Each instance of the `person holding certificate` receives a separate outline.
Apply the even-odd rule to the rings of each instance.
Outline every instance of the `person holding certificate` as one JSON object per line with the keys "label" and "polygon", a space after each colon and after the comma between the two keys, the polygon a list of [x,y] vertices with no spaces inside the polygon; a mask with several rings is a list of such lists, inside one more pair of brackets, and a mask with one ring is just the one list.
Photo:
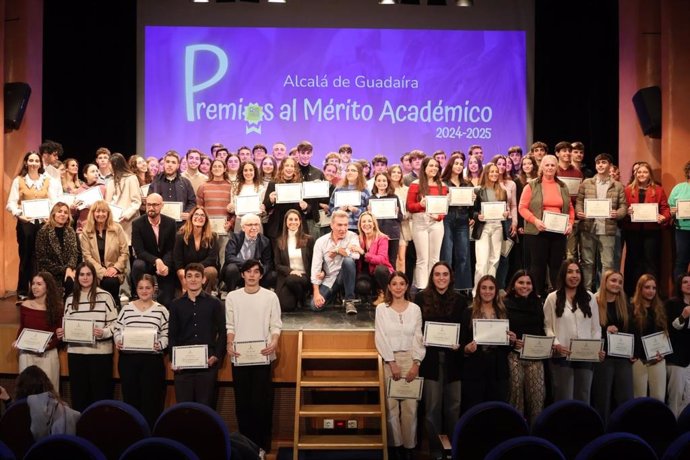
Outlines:
{"label": "person holding certificate", "polygon": [[538,178],[538,166],[535,158],[531,155],[526,155],[521,161],[519,171],[514,180],[516,187],[516,200],[518,204],[518,225],[517,229],[518,237],[510,254],[511,270],[515,268],[526,268],[530,267],[530,260],[528,251],[525,250],[524,237],[525,222],[523,217],[519,210],[519,205],[523,191],[529,181]]}
{"label": "person holding certificate", "polygon": [[[233,191],[233,201],[227,204],[227,209],[229,213],[233,214],[237,213],[236,204],[238,196],[256,196],[259,203],[263,203],[266,187],[261,180],[258,168],[252,161],[241,163],[240,168],[242,179],[237,182]],[[263,204],[260,204],[260,209],[256,211],[261,218],[265,213],[265,208]],[[239,232],[241,227],[239,223],[236,219],[234,232]]]}
{"label": "person holding certificate", "polygon": [[304,306],[311,287],[310,277],[306,271],[311,269],[315,239],[304,231],[300,214],[295,210],[288,210],[285,216],[285,222],[283,226],[283,233],[278,240],[274,258],[277,275],[276,290],[280,303],[282,311],[295,311],[300,306]]}
{"label": "person holding certificate", "polygon": [[383,293],[393,269],[388,257],[389,237],[380,230],[376,219],[371,212],[367,211],[360,215],[358,225],[360,245],[355,250],[360,252],[360,257],[357,261],[357,275],[355,291],[359,296],[368,297],[374,292],[378,294],[372,304],[377,305],[383,301]]}
{"label": "person holding certificate", "polygon": [[137,299],[126,305],[119,313],[114,330],[114,341],[119,351],[118,368],[124,401],[139,410],[152,428],[163,409],[165,382],[165,371],[162,352],[167,348],[169,312],[165,307],[153,300],[155,277],[146,273],[136,284]]}
{"label": "person holding certificate", "polygon": [[543,307],[535,291],[532,276],[525,270],[518,270],[513,276],[508,286],[504,302],[511,329],[516,335],[515,347],[508,355],[510,386],[510,404],[523,414],[531,426],[543,409],[545,398],[544,371],[543,359],[521,359],[520,353],[524,345],[524,335],[545,336]]}
{"label": "person holding certificate", "polygon": [[[377,350],[385,363],[384,372],[386,380],[392,379],[397,381],[403,379],[409,383],[418,377],[420,366],[427,352],[423,344],[422,323],[422,314],[419,306],[409,301],[409,284],[404,273],[395,271],[390,277],[387,286],[384,301],[376,307],[375,326],[375,341]],[[398,451],[406,450],[411,452],[416,446],[418,399],[393,399],[387,394],[386,402],[389,446]]]}
{"label": "person holding certificate", "polygon": [[[20,303],[19,318],[19,327],[17,333],[18,340],[25,329],[53,333],[42,352],[20,348],[23,344],[16,340],[12,346],[19,349],[18,368],[20,372],[32,365],[38,366],[47,374],[56,390],[59,392],[60,365],[57,346],[60,342],[55,331],[62,325],[63,307],[62,295],[59,288],[52,275],[48,272],[40,272],[33,277],[31,284],[31,291],[28,299]],[[25,334],[30,334],[33,332],[28,330]]]}
{"label": "person holding certificate", "polygon": [[673,273],[674,279],[687,272],[690,266],[690,160],[683,166],[683,173],[686,180],[675,185],[669,195],[668,201],[671,213],[675,218],[675,257]]}
{"label": "person holding certificate", "polygon": [[[478,280],[477,287],[477,294],[474,298],[471,307],[465,310],[462,315],[460,345],[463,349],[464,357],[462,372],[462,412],[465,412],[477,404],[488,401],[498,401],[509,402],[509,378],[508,355],[510,351],[510,346],[490,345],[479,345],[474,337],[476,333],[474,320],[490,320],[507,319],[506,309],[498,293],[498,285],[496,279],[491,275],[485,275]],[[515,343],[516,336],[514,332],[505,329],[506,345]]]}
{"label": "person holding certificate", "polygon": [[413,284],[419,291],[427,288],[427,281],[431,272],[430,267],[439,261],[444,232],[443,221],[445,215],[426,213],[426,196],[444,196],[448,194],[448,189],[441,180],[441,173],[438,162],[431,157],[427,157],[422,160],[419,178],[413,181],[409,187],[406,206],[411,216],[411,226],[416,256],[416,264],[414,270]]}
{"label": "person holding certificate", "polygon": [[[591,362],[572,361],[565,359],[570,353],[571,339],[601,339],[601,330],[598,307],[595,296],[584,288],[581,266],[574,260],[567,259],[562,263],[557,275],[556,289],[547,296],[544,304],[545,330],[547,336],[554,336],[553,355],[550,361],[553,397],[555,401],[575,399],[589,404],[593,371]],[[600,361],[604,358],[605,354],[602,350],[599,354]],[[541,162],[548,161],[546,155]]]}
{"label": "person holding certificate", "polygon": [[38,232],[36,238],[36,267],[38,271],[47,271],[52,274],[59,288],[64,289],[64,299],[74,287],[75,271],[79,255],[76,233],[72,227],[69,206],[61,201],[53,206],[48,221]]}
{"label": "person holding certificate", "polygon": [[648,356],[644,342],[644,337],[657,333],[662,333],[668,337],[668,325],[666,311],[657,291],[657,282],[655,277],[649,274],[644,274],[639,278],[632,300],[634,330],[635,328],[635,353],[632,372],[633,376],[633,397],[644,397],[648,396],[665,402],[666,390],[666,365],[664,357],[658,352],[653,356]]}
{"label": "person holding certificate", "polygon": [[[391,263],[395,263],[397,259],[400,245],[401,231],[401,223],[403,219],[403,215],[402,210],[404,201],[400,201],[394,190],[393,185],[387,172],[379,172],[374,175],[371,199],[386,199],[388,204],[394,201],[395,205],[395,218],[391,217],[383,218],[376,217],[377,222],[382,233],[389,236],[388,259]],[[368,209],[371,211],[371,201]]]}
{"label": "person holding certificate", "polygon": [[265,452],[270,452],[271,442],[273,402],[272,371],[270,363],[276,359],[276,351],[282,327],[280,303],[275,293],[260,286],[260,280],[264,273],[262,263],[256,259],[248,259],[240,268],[245,287],[228,293],[225,306],[227,339],[227,353],[233,360],[233,378],[235,394],[235,410],[240,433],[246,436],[254,442]]}
{"label": "person holding certificate", "polygon": [[[89,162],[82,168],[82,173],[85,179],[75,193],[77,195],[88,191],[96,187],[98,187],[101,197],[105,197],[106,188],[105,184],[99,182],[99,173],[98,166]],[[77,235],[80,235],[88,217],[89,211],[92,204],[91,202],[85,203],[77,196],[74,201],[70,206],[73,218],[76,218],[76,229]]]}
{"label": "person holding certificate", "polygon": [[62,193],[60,181],[51,179],[44,171],[41,156],[35,150],[25,154],[20,171],[17,176],[13,179],[8,197],[6,208],[17,219],[16,232],[19,251],[18,281],[16,290],[18,303],[25,300],[29,292],[31,278],[35,270],[35,250],[36,236],[43,222],[47,216],[40,216],[26,215],[21,202],[31,200],[46,199],[50,200],[47,206],[57,202]]}
{"label": "person holding certificate", "polygon": [[155,193],[163,196],[163,201],[170,202],[182,203],[182,207],[180,215],[180,221],[176,224],[179,228],[185,220],[187,220],[192,209],[196,204],[196,196],[193,186],[189,180],[181,176],[179,170],[180,158],[178,152],[171,150],[164,155],[163,171],[154,177],[149,187],[149,196]]}
{"label": "person holding certificate", "polygon": [[224,251],[229,238],[227,233],[232,231],[234,227],[235,215],[228,212],[227,208],[228,204],[232,202],[232,192],[233,186],[230,182],[227,173],[226,165],[224,161],[216,159],[212,162],[208,181],[201,184],[197,190],[196,201],[197,199],[197,205],[205,209],[209,219],[217,219],[223,223],[223,234],[217,234],[218,242],[219,262],[222,267],[224,261]]}
{"label": "person holding certificate", "polygon": [[[406,263],[408,246],[412,239],[410,216],[406,206],[409,187],[403,184],[403,171],[401,165],[395,164],[390,167],[388,172],[389,176],[389,182],[401,205],[401,211],[403,218],[400,224],[400,235],[398,253],[395,263],[396,270],[408,273]],[[391,263],[395,262],[391,258]]]}
{"label": "person holding certificate", "polygon": [[[642,275],[646,273],[659,276],[661,248],[661,230],[671,223],[671,215],[665,191],[653,177],[651,165],[646,162],[639,162],[632,183],[625,187],[625,196],[629,205],[628,214],[622,223],[626,251],[625,266],[625,292],[629,297],[633,294],[635,287],[635,281]],[[657,209],[647,220],[642,214],[643,209],[639,209],[638,217],[634,213],[638,204]]]}
{"label": "person holding certificate", "polygon": [[684,396],[686,383],[690,376],[690,320],[690,273],[686,273],[677,279],[675,286],[675,296],[667,301],[665,306],[669,325],[669,335],[674,352],[666,358],[667,381],[667,400],[670,408],[677,417],[689,402]]}
{"label": "person holding certificate", "polygon": [[[492,158],[491,162],[497,166],[499,171],[499,185],[505,190],[510,219],[503,222],[504,228],[509,231],[511,241],[511,245],[514,245],[517,234],[518,217],[516,185],[512,178],[507,164],[508,158],[502,155],[497,155]],[[509,257],[501,254],[497,269],[496,276],[500,289],[504,289],[508,281],[509,271]]]}
{"label": "person holding certificate", "polygon": [[[526,258],[526,268],[534,278],[534,289],[541,298],[546,293],[546,283],[547,267],[550,278],[551,287],[556,287],[559,268],[565,256],[567,244],[566,236],[572,231],[574,218],[574,211],[567,186],[557,178],[557,158],[552,155],[545,155],[541,162],[538,178],[530,181],[524,188],[519,202],[519,213],[524,219],[524,247]],[[545,211],[568,215],[568,221],[564,229],[548,229],[543,219]]]}
{"label": "person holding certificate", "polygon": [[92,403],[100,400],[113,398],[113,384],[112,380],[113,364],[113,344],[112,339],[114,323],[117,317],[117,311],[114,300],[108,292],[98,287],[96,269],[90,262],[82,262],[76,267],[77,279],[73,293],[66,299],[63,326],[56,330],[57,337],[68,343],[67,350],[70,382],[73,408],[81,412]]}
{"label": "person holding certificate", "polygon": [[[345,176],[336,188],[331,196],[329,203],[329,211],[331,215],[336,208],[347,213],[348,217],[348,228],[350,231],[357,232],[357,224],[360,214],[368,209],[368,201],[372,193],[366,187],[366,180],[363,173],[362,165],[358,162],[352,162],[347,167],[345,171]],[[355,194],[359,193],[359,204],[341,204],[337,193],[351,191]]]}
{"label": "person holding certificate", "polygon": [[284,159],[279,165],[275,180],[269,183],[265,192],[263,204],[269,216],[264,228],[264,234],[274,242],[281,236],[283,223],[286,212],[290,209],[294,209],[298,211],[303,219],[305,219],[309,211],[308,203],[301,199],[297,201],[289,200],[291,202],[278,202],[280,201],[276,191],[276,184],[301,184],[302,178],[297,162],[294,158],[288,158]]}
{"label": "person holding certificate", "polygon": [[206,280],[205,291],[210,294],[215,288],[218,277],[218,260],[219,246],[216,234],[212,231],[208,213],[203,207],[198,205],[193,208],[187,221],[176,235],[173,253],[174,266],[183,292],[186,292],[184,269],[189,263],[201,263],[204,267],[204,276]]}
{"label": "person holding certificate", "polygon": [[140,215],[139,211],[142,204],[142,197],[138,178],[130,169],[123,155],[119,153],[113,153],[110,157],[110,163],[112,168],[113,176],[106,184],[105,201],[122,209],[122,216],[119,222],[123,229],[127,238],[128,243],[131,245],[132,221]]}
{"label": "person holding certificate", "polygon": [[[631,337],[627,340],[632,332],[632,310],[623,289],[624,283],[623,275],[619,272],[611,270],[606,270],[603,275],[600,289],[596,296],[605,350],[608,354],[602,362],[594,364],[592,388],[592,406],[600,415],[606,424],[613,409],[633,398],[633,390],[632,363],[630,358],[633,354],[634,342]],[[625,338],[626,343],[618,339]]]}

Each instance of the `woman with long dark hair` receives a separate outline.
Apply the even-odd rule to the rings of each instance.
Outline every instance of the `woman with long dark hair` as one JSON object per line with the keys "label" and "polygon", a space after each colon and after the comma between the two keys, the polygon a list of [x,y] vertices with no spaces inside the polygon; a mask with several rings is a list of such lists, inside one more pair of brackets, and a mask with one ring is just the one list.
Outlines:
{"label": "woman with long dark hair", "polygon": [[[100,190],[101,197],[105,197],[106,185],[99,182],[99,170],[96,164],[89,163],[83,166],[82,173],[85,179],[75,193],[78,194],[86,191],[97,186]],[[89,214],[91,204],[86,204],[76,198],[70,207],[73,218],[76,218],[76,229],[77,235],[81,234]]]}
{"label": "woman with long dark hair", "polygon": [[302,199],[297,203],[277,203],[277,195],[275,191],[276,184],[293,183],[302,183],[302,177],[297,162],[294,158],[285,158],[280,164],[274,181],[270,182],[266,188],[263,204],[266,211],[269,215],[268,220],[264,228],[264,234],[268,237],[275,241],[279,238],[282,232],[285,215],[289,209],[294,209],[300,213],[302,220],[304,220],[309,211],[308,203]]}
{"label": "woman with long dark hair", "polygon": [[676,416],[679,416],[689,401],[684,397],[685,393],[686,383],[690,378],[690,320],[690,272],[677,278],[675,285],[675,296],[667,301],[665,307],[669,325],[668,329],[674,353],[668,355],[666,360],[667,380],[667,400],[669,406]]}
{"label": "woman with long dark hair", "polygon": [[276,292],[280,301],[281,311],[294,311],[300,306],[304,306],[312,287],[310,279],[310,274],[315,238],[304,231],[303,222],[300,214],[297,210],[291,209],[285,213],[285,220],[281,236],[278,240],[274,257],[277,274]]}
{"label": "woman with long dark hair", "polygon": [[127,162],[122,154],[118,153],[113,153],[110,157],[110,161],[113,174],[112,180],[107,181],[106,186],[105,201],[110,205],[114,205],[122,209],[122,216],[118,222],[122,227],[127,237],[128,244],[131,245],[131,228],[132,220],[139,216],[139,212],[142,202],[141,192],[138,177],[130,170]]}

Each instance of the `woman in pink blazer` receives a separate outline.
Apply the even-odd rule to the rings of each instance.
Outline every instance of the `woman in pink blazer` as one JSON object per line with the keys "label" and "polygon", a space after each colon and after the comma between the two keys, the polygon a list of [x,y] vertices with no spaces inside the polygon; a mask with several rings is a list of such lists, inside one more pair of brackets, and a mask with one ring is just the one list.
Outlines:
{"label": "woman in pink blazer", "polygon": [[360,296],[368,296],[375,292],[377,296],[372,304],[377,305],[383,301],[383,291],[387,285],[390,275],[394,270],[388,257],[389,237],[380,231],[376,218],[368,210],[359,215],[358,228],[360,240],[360,247],[355,249],[360,252],[361,256],[357,262],[357,278],[354,291]]}

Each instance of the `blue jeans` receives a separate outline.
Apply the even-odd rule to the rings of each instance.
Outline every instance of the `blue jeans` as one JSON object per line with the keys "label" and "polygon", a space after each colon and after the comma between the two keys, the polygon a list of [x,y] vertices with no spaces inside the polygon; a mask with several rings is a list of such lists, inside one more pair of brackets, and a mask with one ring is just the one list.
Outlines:
{"label": "blue jeans", "polygon": [[675,229],[676,258],[674,266],[674,280],[681,275],[688,272],[688,264],[690,264],[690,230]]}
{"label": "blue jeans", "polygon": [[[327,304],[332,297],[332,296],[341,289],[344,289],[345,299],[355,299],[356,268],[354,259],[344,256],[341,268],[338,274],[332,289],[323,284],[319,285],[319,292],[324,298]],[[314,303],[314,299],[312,298],[309,305],[310,309],[314,311],[320,311],[324,308],[317,308]]]}
{"label": "blue jeans", "polygon": [[469,231],[468,220],[466,216],[462,216],[456,212],[450,212],[444,219],[444,233],[442,242],[440,259],[446,261],[452,265],[454,273],[454,289],[472,289],[472,270],[470,256]]}

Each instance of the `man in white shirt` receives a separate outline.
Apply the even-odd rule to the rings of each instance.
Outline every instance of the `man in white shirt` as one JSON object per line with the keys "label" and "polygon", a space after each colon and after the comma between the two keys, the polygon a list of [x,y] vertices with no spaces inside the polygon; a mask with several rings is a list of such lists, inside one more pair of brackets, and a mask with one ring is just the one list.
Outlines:
{"label": "man in white shirt", "polygon": [[52,178],[61,181],[60,171],[53,165],[63,153],[63,149],[61,144],[50,140],[47,140],[39,146],[39,152],[41,155],[44,169],[46,174],[47,174]]}

